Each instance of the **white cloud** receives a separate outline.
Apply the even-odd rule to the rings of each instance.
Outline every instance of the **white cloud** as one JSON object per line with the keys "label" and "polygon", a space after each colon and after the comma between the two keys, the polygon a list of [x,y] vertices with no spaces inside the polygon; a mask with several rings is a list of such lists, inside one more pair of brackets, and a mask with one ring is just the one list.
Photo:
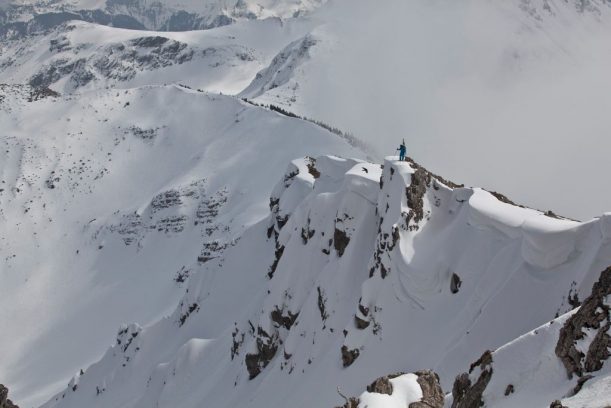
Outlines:
{"label": "white cloud", "polygon": [[509,3],[473,1],[416,1],[386,0],[384,4],[362,0],[334,2],[329,9],[332,22],[324,28],[338,41],[327,63],[311,67],[310,90],[305,95],[306,104],[318,107],[315,116],[348,129],[378,146],[386,154],[392,154],[401,138],[405,137],[411,155],[436,172],[464,183],[499,190],[519,202],[542,209],[551,209],[569,216],[585,219],[611,210],[611,190],[605,187],[611,168],[609,157],[611,120],[611,49],[609,24],[597,24],[591,15],[578,14],[571,5],[558,3],[557,15],[538,22]]}

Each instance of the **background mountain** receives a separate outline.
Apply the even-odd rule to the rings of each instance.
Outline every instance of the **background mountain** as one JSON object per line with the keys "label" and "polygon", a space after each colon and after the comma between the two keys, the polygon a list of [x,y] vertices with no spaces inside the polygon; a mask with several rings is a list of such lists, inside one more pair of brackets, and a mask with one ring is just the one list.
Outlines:
{"label": "background mountain", "polygon": [[231,24],[237,21],[275,17],[286,18],[309,12],[322,4],[324,0],[218,0],[190,1],[170,0],[162,1],[140,0],[82,0],[52,1],[38,0],[34,1],[22,0],[7,1],[0,13],[3,24],[2,31],[16,35],[24,35],[51,29],[62,23],[74,20],[80,20],[120,28],[168,31],[182,31],[208,29]]}
{"label": "background mountain", "polygon": [[[347,408],[421,404],[504,407],[549,406],[555,399],[570,407],[603,407],[611,403],[608,391],[610,223],[611,198],[605,184],[611,51],[608,40],[611,5],[605,1],[391,2],[384,6],[366,1],[240,1],[193,2],[97,1],[8,2],[0,4],[0,264],[0,380],[9,387],[8,397],[23,407],[193,407],[334,406],[348,403]],[[436,171],[383,157],[405,135],[409,153]],[[517,204],[501,194],[468,186],[477,184],[511,193]],[[8,393],[0,386],[0,408]],[[466,183],[458,185],[433,173]]]}

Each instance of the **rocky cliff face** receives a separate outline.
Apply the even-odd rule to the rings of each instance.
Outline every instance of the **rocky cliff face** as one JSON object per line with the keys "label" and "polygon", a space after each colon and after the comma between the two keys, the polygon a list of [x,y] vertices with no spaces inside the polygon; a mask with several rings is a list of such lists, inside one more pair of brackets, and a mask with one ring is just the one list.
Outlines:
{"label": "rocky cliff face", "polygon": [[16,405],[12,402],[9,398],[8,400],[8,388],[1,384],[0,385],[0,408],[20,408]]}

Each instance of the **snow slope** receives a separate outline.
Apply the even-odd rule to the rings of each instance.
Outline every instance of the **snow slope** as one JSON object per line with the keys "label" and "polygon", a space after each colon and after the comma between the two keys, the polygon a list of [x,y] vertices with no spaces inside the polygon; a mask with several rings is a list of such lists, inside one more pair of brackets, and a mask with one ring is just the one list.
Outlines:
{"label": "snow slope", "polygon": [[175,83],[185,84],[197,89],[234,94],[245,88],[252,79],[286,43],[307,33],[313,23],[306,19],[284,23],[276,18],[262,21],[245,22],[214,30],[173,33],[118,29],[81,22],[72,22],[58,27],[49,33],[4,41],[0,44],[0,72],[4,83],[29,83],[35,86],[49,86],[63,93],[102,88],[106,86],[128,88],[136,86]]}
{"label": "snow slope", "polygon": [[[268,218],[247,229],[235,246],[227,249],[223,265],[212,264],[191,277],[187,292],[173,313],[149,326],[126,326],[119,331],[116,342],[99,361],[74,378],[67,389],[49,401],[44,407],[195,407],[203,404],[218,407],[277,407],[289,401],[292,407],[333,406],[341,403],[336,387],[353,396],[374,378],[392,372],[411,372],[434,367],[447,393],[456,377],[486,349],[494,350],[573,308],[572,302],[586,297],[603,269],[611,264],[608,216],[581,224],[510,204],[505,197],[474,188],[464,188],[444,180],[413,164],[387,159],[384,166],[331,156],[294,160],[272,192]],[[402,389],[417,400],[419,394],[413,384]],[[549,394],[565,392],[557,387]]]}
{"label": "snow slope", "polygon": [[0,337],[0,376],[21,406],[34,406],[62,387],[65,379],[97,359],[112,340],[112,334],[121,323],[135,321],[147,325],[171,311],[183,294],[186,278],[209,264],[222,265],[224,247],[232,247],[245,229],[266,215],[270,190],[290,158],[307,154],[317,155],[331,151],[355,157],[362,154],[336,136],[312,124],[263,110],[229,97],[207,94],[175,86],[93,91],[74,96],[59,97],[24,86],[0,86],[0,252],[1,256],[0,325],[5,335]]}

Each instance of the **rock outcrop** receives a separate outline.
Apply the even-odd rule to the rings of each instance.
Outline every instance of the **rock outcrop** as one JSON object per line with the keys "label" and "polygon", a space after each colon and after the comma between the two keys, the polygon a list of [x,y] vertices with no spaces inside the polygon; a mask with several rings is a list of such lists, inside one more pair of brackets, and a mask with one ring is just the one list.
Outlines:
{"label": "rock outcrop", "polygon": [[0,385],[0,408],[19,408],[18,406],[13,403],[9,398],[8,400],[8,388],[1,384]]}
{"label": "rock outcrop", "polygon": [[[492,351],[486,351],[476,362],[472,364],[468,373],[463,373],[456,377],[452,391],[453,399],[452,408],[478,408],[484,405],[482,396],[492,376],[493,371],[492,364]],[[480,368],[480,374],[474,382],[472,379],[472,374],[476,368]]]}
{"label": "rock outcrop", "polygon": [[[601,273],[599,280],[594,284],[591,295],[585,300],[579,310],[567,320],[564,326],[561,330],[555,351],[556,355],[561,359],[567,371],[567,375],[571,378],[575,375],[582,378],[587,374],[600,370],[604,362],[610,355],[611,339],[608,333],[611,327],[610,306],[607,299],[611,292],[611,266]],[[592,338],[591,342],[585,346],[578,344],[587,338]],[[587,353],[582,352],[587,349]]]}
{"label": "rock outcrop", "polygon": [[436,372],[428,370],[423,371],[419,371],[415,373],[418,377],[417,381],[421,388],[423,396],[421,400],[422,401],[411,403],[408,408],[443,408],[444,404],[444,394],[440,384],[440,379]]}
{"label": "rock outcrop", "polygon": [[[443,408],[444,404],[444,394],[440,384],[439,376],[434,371],[427,370],[412,373],[417,377],[417,382],[421,389],[422,393],[422,398],[418,401],[409,403],[408,408]],[[346,402],[343,406],[335,408],[357,408],[363,399],[367,399],[366,394],[382,394],[392,396],[395,391],[391,380],[406,375],[406,373],[396,373],[378,378],[367,386],[367,393],[361,395],[361,398],[349,398],[345,396],[338,391],[342,397]],[[393,407],[396,405],[388,405]]]}

